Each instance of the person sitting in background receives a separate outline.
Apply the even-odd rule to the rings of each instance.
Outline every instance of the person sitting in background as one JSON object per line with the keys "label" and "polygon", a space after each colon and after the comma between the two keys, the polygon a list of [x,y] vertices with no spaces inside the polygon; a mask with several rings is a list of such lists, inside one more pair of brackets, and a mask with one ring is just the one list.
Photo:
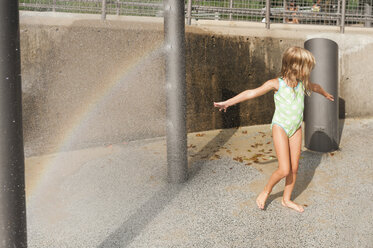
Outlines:
{"label": "person sitting in background", "polygon": [[[297,13],[291,13],[291,14],[293,17],[289,18],[285,18],[286,23],[292,23],[299,24],[299,22],[298,18],[294,17],[297,15]],[[291,1],[288,6],[287,9],[287,10],[292,11],[297,11],[299,10],[298,6],[297,6],[295,1]]]}
{"label": "person sitting in background", "polygon": [[317,0],[317,2],[313,5],[311,10],[314,12],[320,12],[320,5],[319,4],[321,0]]}

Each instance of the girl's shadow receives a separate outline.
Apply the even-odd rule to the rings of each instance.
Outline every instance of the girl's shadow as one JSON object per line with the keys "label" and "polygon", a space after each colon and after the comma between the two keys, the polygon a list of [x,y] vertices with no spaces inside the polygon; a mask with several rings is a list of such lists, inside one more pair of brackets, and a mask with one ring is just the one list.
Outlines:
{"label": "girl's shadow", "polygon": [[[299,163],[299,167],[295,184],[294,189],[292,193],[291,199],[294,200],[306,190],[313,178],[317,167],[318,167],[321,161],[323,153],[319,152],[315,152],[308,150],[301,152],[302,158]],[[284,190],[276,193],[269,196],[266,202],[265,210],[270,203],[274,200],[278,198],[283,196]],[[279,183],[285,184],[285,177]]]}

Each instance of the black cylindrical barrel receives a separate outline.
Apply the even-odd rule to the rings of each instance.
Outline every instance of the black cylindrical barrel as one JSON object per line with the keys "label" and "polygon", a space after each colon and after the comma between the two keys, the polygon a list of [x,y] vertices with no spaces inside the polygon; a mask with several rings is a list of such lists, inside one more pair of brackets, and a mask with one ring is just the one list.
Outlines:
{"label": "black cylindrical barrel", "polygon": [[22,248],[27,247],[26,236],[26,218],[25,195],[24,164],[23,139],[22,128],[22,114],[20,60],[20,47],[19,24],[18,1],[12,0],[2,0],[0,3],[0,247],[13,247]]}
{"label": "black cylindrical barrel", "polygon": [[305,49],[309,50],[314,56],[316,60],[316,65],[311,74],[310,78],[311,82],[319,84],[326,91],[334,96],[334,103],[323,96],[314,92],[310,96],[305,98],[305,147],[311,150],[322,152],[329,152],[338,149],[339,139],[339,132],[338,123],[339,119],[338,98],[338,46],[334,41],[323,38],[315,38],[306,41],[304,45]]}

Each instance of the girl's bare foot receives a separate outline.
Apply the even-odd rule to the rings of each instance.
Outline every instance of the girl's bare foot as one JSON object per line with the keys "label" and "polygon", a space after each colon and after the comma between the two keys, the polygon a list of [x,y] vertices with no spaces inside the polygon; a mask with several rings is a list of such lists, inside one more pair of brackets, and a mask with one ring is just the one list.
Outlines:
{"label": "girl's bare foot", "polygon": [[264,209],[265,203],[270,193],[265,190],[263,190],[259,195],[256,200],[256,202],[258,206],[260,209]]}
{"label": "girl's bare foot", "polygon": [[282,205],[289,208],[293,209],[299,212],[303,212],[304,210],[302,206],[298,204],[295,203],[295,202],[288,200],[290,201],[284,201],[284,199],[282,199]]}

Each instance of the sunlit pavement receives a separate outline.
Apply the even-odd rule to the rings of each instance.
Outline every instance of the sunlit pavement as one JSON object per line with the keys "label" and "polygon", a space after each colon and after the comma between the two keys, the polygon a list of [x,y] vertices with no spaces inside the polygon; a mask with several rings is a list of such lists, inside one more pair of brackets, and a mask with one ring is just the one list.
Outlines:
{"label": "sunlit pavement", "polygon": [[365,119],[348,119],[341,121],[342,137],[339,151],[328,153],[312,152],[303,147],[296,185],[292,199],[305,207],[305,212],[299,213],[282,206],[280,201],[283,192],[284,180],[277,184],[268,199],[265,210],[258,209],[254,200],[278,165],[268,125],[254,126],[194,133],[188,134],[189,180],[181,184],[167,184],[166,137],[120,143],[99,147],[27,158],[26,165],[28,241],[30,248],[53,247],[202,247],[373,247],[373,137],[373,118]]}

